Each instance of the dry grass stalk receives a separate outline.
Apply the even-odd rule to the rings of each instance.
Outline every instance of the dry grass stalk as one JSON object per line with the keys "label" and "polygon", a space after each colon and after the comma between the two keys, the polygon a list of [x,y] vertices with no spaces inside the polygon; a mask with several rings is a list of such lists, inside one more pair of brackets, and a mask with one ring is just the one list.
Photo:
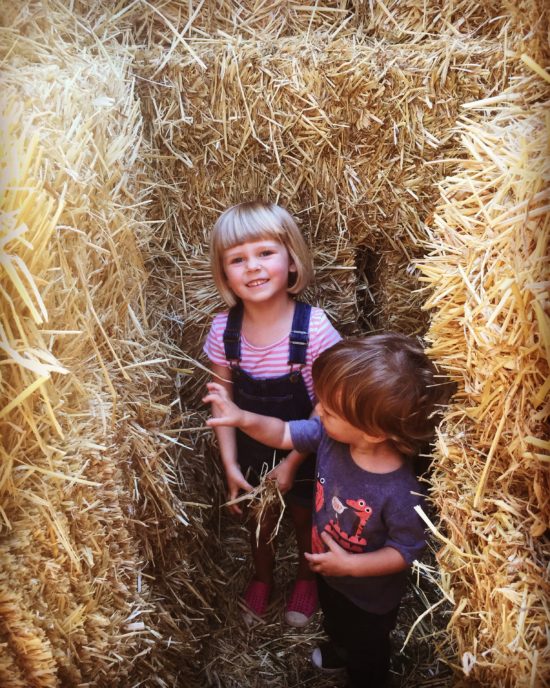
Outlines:
{"label": "dry grass stalk", "polygon": [[268,474],[271,469],[264,463],[260,478],[260,483],[250,491],[232,500],[225,502],[224,506],[229,506],[235,504],[246,504],[246,509],[247,519],[253,519],[253,522],[257,523],[257,527],[255,532],[257,541],[259,540],[261,523],[268,514],[278,513],[278,517],[268,541],[269,542],[273,541],[276,537],[285,511],[285,502],[279,489],[276,481],[268,477]]}

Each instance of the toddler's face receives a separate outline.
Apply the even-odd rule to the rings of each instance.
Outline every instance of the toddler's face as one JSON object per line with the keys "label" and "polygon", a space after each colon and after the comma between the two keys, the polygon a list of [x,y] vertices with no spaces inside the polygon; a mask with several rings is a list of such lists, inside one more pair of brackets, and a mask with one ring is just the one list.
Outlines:
{"label": "toddler's face", "polygon": [[370,435],[361,429],[354,426],[341,416],[334,412],[326,402],[319,400],[315,408],[316,413],[318,414],[329,437],[337,441],[354,446],[364,443],[365,440],[372,443],[376,443],[384,441],[387,437]]}
{"label": "toddler's face", "polygon": [[228,286],[236,296],[245,301],[262,302],[288,290],[288,284],[289,272],[295,272],[296,268],[289,255],[287,248],[278,241],[270,239],[261,240],[242,243],[225,250],[223,257],[223,267]]}

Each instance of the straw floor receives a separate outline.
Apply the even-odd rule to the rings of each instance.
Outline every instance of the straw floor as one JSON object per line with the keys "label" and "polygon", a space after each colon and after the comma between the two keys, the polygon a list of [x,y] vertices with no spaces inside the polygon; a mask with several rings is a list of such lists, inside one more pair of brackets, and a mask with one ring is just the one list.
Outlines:
{"label": "straw floor", "polygon": [[225,512],[223,480],[200,400],[206,375],[199,349],[212,317],[222,306],[210,279],[206,243],[213,220],[229,204],[258,196],[281,202],[295,214],[314,252],[317,278],[306,297],[324,307],[344,334],[392,329],[423,335],[457,390],[439,432],[430,479],[434,551],[419,567],[402,609],[396,640],[393,686],[544,686],[549,671],[547,586],[548,468],[548,269],[548,23],[540,2],[327,2],[186,0],[80,1],[0,2],[1,103],[0,230],[0,436],[0,685],[9,688],[170,686],[333,687],[309,668],[308,656],[320,633],[318,625],[293,634],[281,624],[281,608],[296,560],[287,521],[280,530],[276,598],[266,624],[247,632],[239,620],[237,598],[249,574],[244,529]]}

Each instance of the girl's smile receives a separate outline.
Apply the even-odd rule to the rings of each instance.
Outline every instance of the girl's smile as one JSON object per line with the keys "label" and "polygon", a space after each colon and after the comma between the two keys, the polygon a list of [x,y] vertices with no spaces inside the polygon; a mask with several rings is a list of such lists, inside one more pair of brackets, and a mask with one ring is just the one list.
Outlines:
{"label": "girl's smile", "polygon": [[266,279],[260,279],[258,280],[254,280],[250,282],[246,283],[248,287],[257,287],[267,283],[269,281]]}

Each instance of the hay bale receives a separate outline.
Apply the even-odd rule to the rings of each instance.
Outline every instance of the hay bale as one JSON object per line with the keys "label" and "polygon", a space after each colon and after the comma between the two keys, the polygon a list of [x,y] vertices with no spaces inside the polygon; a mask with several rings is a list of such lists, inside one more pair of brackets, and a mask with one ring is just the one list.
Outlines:
{"label": "hay bale", "polygon": [[544,4],[536,0],[517,0],[511,3],[504,0],[490,0],[481,4],[462,0],[423,2],[415,0],[352,0],[356,23],[371,35],[387,37],[394,42],[410,42],[418,44],[424,40],[435,35],[461,36],[480,41],[487,39],[505,43],[509,41],[518,50],[528,50],[538,58],[543,52],[546,39],[548,16]]}
{"label": "hay bale", "polygon": [[[209,279],[205,237],[220,209],[246,198],[261,196],[281,200],[298,216],[315,252],[318,280],[312,295],[350,332],[361,322],[363,294],[375,299],[369,315],[374,326],[421,331],[424,325],[418,312],[425,295],[416,292],[411,266],[423,250],[424,224],[437,197],[435,184],[463,154],[453,133],[460,102],[498,94],[514,61],[506,63],[502,41],[470,41],[459,35],[436,40],[423,35],[422,45],[353,40],[345,27],[334,41],[324,35],[298,34],[275,40],[261,33],[261,41],[239,35],[198,37],[190,28],[188,46],[176,45],[175,32],[155,13],[153,31],[148,17],[139,17],[136,33],[171,42],[169,53],[150,44],[139,52],[137,65],[144,114],[154,147],[150,161],[153,176],[158,180],[158,197],[151,216],[162,221],[161,246],[170,248],[170,264],[164,259],[157,272],[177,285],[185,273],[184,348],[194,356],[212,315],[221,307]],[[255,667],[264,667],[258,681],[279,686],[281,670],[274,657],[232,628],[229,643],[223,631],[213,631],[202,658],[211,684],[243,685]],[[287,637],[280,638],[276,619],[259,636],[292,666],[292,671],[303,676],[305,653],[293,659]],[[222,560],[224,570],[235,570],[230,553],[238,551],[237,527],[222,522],[220,534],[229,547]],[[185,388],[185,400],[191,407],[196,403],[198,388]],[[221,606],[219,613],[233,619],[236,605]],[[235,598],[243,582],[242,575],[230,582]],[[383,268],[369,264],[368,256],[382,256]],[[363,267],[373,268],[373,273],[364,276]]]}
{"label": "hay bale", "polygon": [[[366,37],[383,38],[392,43],[420,44],[437,36],[472,38],[479,42],[487,39],[513,43],[533,54],[545,44],[548,19],[544,4],[538,0],[489,0],[483,3],[461,0],[420,2],[416,0],[319,0],[308,4],[297,0],[273,0],[268,3],[257,0],[203,0],[193,4],[185,0],[163,0],[162,6],[152,2],[128,3],[114,14],[118,27],[136,22],[136,43],[162,46],[165,50],[159,65],[164,64],[175,49],[183,50],[200,62],[195,46],[226,36],[239,37],[245,40],[253,39],[272,40],[299,35],[332,39],[351,30],[361,42]],[[75,4],[86,19],[99,32],[112,21],[112,8],[109,2],[98,0],[92,4],[77,0]]]}
{"label": "hay bale", "polygon": [[[0,395],[2,539],[0,562],[0,621],[2,686],[125,685],[132,673],[140,677],[160,670],[164,681],[171,684],[194,655],[197,640],[183,616],[174,617],[169,607],[182,605],[196,618],[195,633],[200,628],[202,603],[192,591],[183,592],[200,532],[200,516],[192,536],[178,539],[189,509],[176,489],[182,482],[166,452],[176,440],[168,419],[177,400],[169,367],[180,353],[171,343],[163,343],[148,307],[143,248],[152,233],[142,210],[147,200],[144,169],[139,162],[142,121],[130,71],[131,56],[124,40],[99,39],[66,8],[34,2],[25,7],[2,7],[4,26],[0,40],[2,60],[2,148],[6,161],[1,170],[2,294],[0,340],[3,353]],[[192,477],[188,476],[186,499],[195,503]],[[174,565],[161,567],[163,551],[170,553]]]}
{"label": "hay bale", "polygon": [[[184,285],[184,306],[177,315],[183,321],[182,344],[190,356],[195,357],[213,314],[222,307],[209,277],[206,237],[217,214],[231,203],[258,196],[279,200],[298,216],[314,250],[318,278],[310,297],[323,305],[348,333],[366,325],[420,332],[425,324],[418,310],[425,296],[414,291],[418,285],[411,266],[424,250],[424,223],[438,195],[435,185],[461,151],[453,130],[461,101],[498,92],[493,75],[501,70],[505,59],[501,44],[445,39],[427,41],[423,47],[356,41],[344,29],[335,41],[301,34],[272,42],[228,37],[192,41],[193,52],[175,43],[169,56],[155,45],[141,48],[136,59],[144,117],[154,146],[148,161],[158,188],[150,218],[159,221],[159,258],[153,276],[160,284]],[[301,634],[297,653],[295,635],[281,632],[277,612],[250,637],[239,628],[236,600],[247,573],[235,563],[246,560],[246,544],[238,526],[223,520],[211,524],[226,547],[217,561],[225,574],[218,582],[218,615],[231,621],[228,629],[213,623],[200,659],[210,685],[291,685],[292,680],[315,680],[307,671],[307,651],[317,636]],[[189,408],[196,407],[202,383],[199,377],[196,385],[185,385],[184,399]],[[279,580],[288,580],[292,557],[276,570]],[[174,314],[178,311],[177,294],[171,302],[167,292],[162,304]],[[149,35],[146,18],[139,17],[137,35]],[[367,314],[361,301],[373,299]],[[282,608],[281,591],[275,603]]]}
{"label": "hay bale", "polygon": [[[483,686],[542,686],[550,673],[550,657],[544,630],[549,621],[546,561],[549,502],[548,382],[549,378],[548,257],[548,221],[550,206],[548,148],[548,105],[550,75],[526,57],[528,67],[499,98],[491,102],[470,103],[460,125],[462,144],[467,155],[461,169],[442,183],[442,199],[430,228],[430,253],[421,266],[431,293],[424,306],[432,312],[428,335],[432,351],[458,388],[447,414],[439,441],[431,492],[448,539],[437,556],[444,576],[443,588],[455,606],[449,624],[457,655],[454,666]],[[471,120],[476,111],[485,115],[481,124]]]}
{"label": "hay bale", "polygon": [[[162,247],[170,247],[172,265],[161,264],[175,284],[185,272],[185,305],[188,315],[184,346],[194,352],[213,314],[221,305],[214,292],[205,254],[207,234],[220,210],[244,199],[266,197],[283,203],[297,216],[313,249],[318,278],[310,297],[324,306],[344,332],[355,332],[361,317],[357,294],[364,290],[364,275],[357,275],[365,250],[376,255],[391,252],[393,275],[379,292],[394,284],[397,292],[387,294],[396,328],[417,331],[419,326],[411,325],[411,312],[419,312],[420,300],[415,298],[414,289],[396,289],[413,281],[408,266],[421,253],[422,223],[437,196],[434,186],[445,170],[444,156],[454,157],[453,127],[461,101],[490,93],[491,74],[503,61],[501,45],[479,45],[462,41],[433,40],[420,51],[416,47],[355,41],[352,34],[344,31],[333,41],[299,35],[272,43],[223,38],[195,44],[194,55],[175,47],[165,65],[162,50],[152,46],[139,52],[137,63],[143,111],[155,148],[149,160],[159,191],[152,217],[162,218]],[[480,65],[473,73],[465,66],[474,61]],[[374,304],[375,310],[386,311],[382,305]]]}
{"label": "hay bale", "polygon": [[[424,35],[421,43],[353,42],[345,28],[336,39],[298,34],[274,41],[262,35],[262,41],[226,36],[192,41],[193,52],[175,45],[168,56],[156,47],[143,49],[138,56],[143,111],[156,149],[150,161],[160,187],[155,217],[164,219],[163,246],[168,246],[179,271],[197,273],[185,283],[186,322],[183,346],[194,355],[212,314],[221,307],[208,278],[205,238],[216,215],[227,205],[256,195],[282,201],[299,217],[315,251],[318,280],[314,293],[349,332],[360,322],[422,332],[423,320],[417,313],[426,295],[417,291],[411,267],[425,247],[425,225],[436,199],[436,182],[465,156],[453,129],[461,103],[473,98],[497,98],[511,71],[518,69],[518,56],[506,56],[503,39],[478,41],[455,35],[438,40]],[[266,667],[257,680],[277,686],[281,672],[275,657],[232,629],[230,643],[222,633],[213,632],[204,658],[211,684],[243,685],[255,667]],[[287,637],[275,640],[278,630],[276,619],[258,636],[289,662]],[[236,528],[222,522],[222,531],[230,551],[237,548]],[[374,300],[366,317],[360,305],[363,295]],[[307,678],[299,657],[292,670]],[[139,18],[138,31],[144,33],[148,18]],[[197,402],[194,388],[185,399],[191,405]],[[233,619],[234,605],[222,610]],[[242,586],[231,580],[234,596]],[[227,555],[223,567],[233,565]],[[375,271],[364,277],[364,267]],[[483,110],[474,119],[483,119]]]}

